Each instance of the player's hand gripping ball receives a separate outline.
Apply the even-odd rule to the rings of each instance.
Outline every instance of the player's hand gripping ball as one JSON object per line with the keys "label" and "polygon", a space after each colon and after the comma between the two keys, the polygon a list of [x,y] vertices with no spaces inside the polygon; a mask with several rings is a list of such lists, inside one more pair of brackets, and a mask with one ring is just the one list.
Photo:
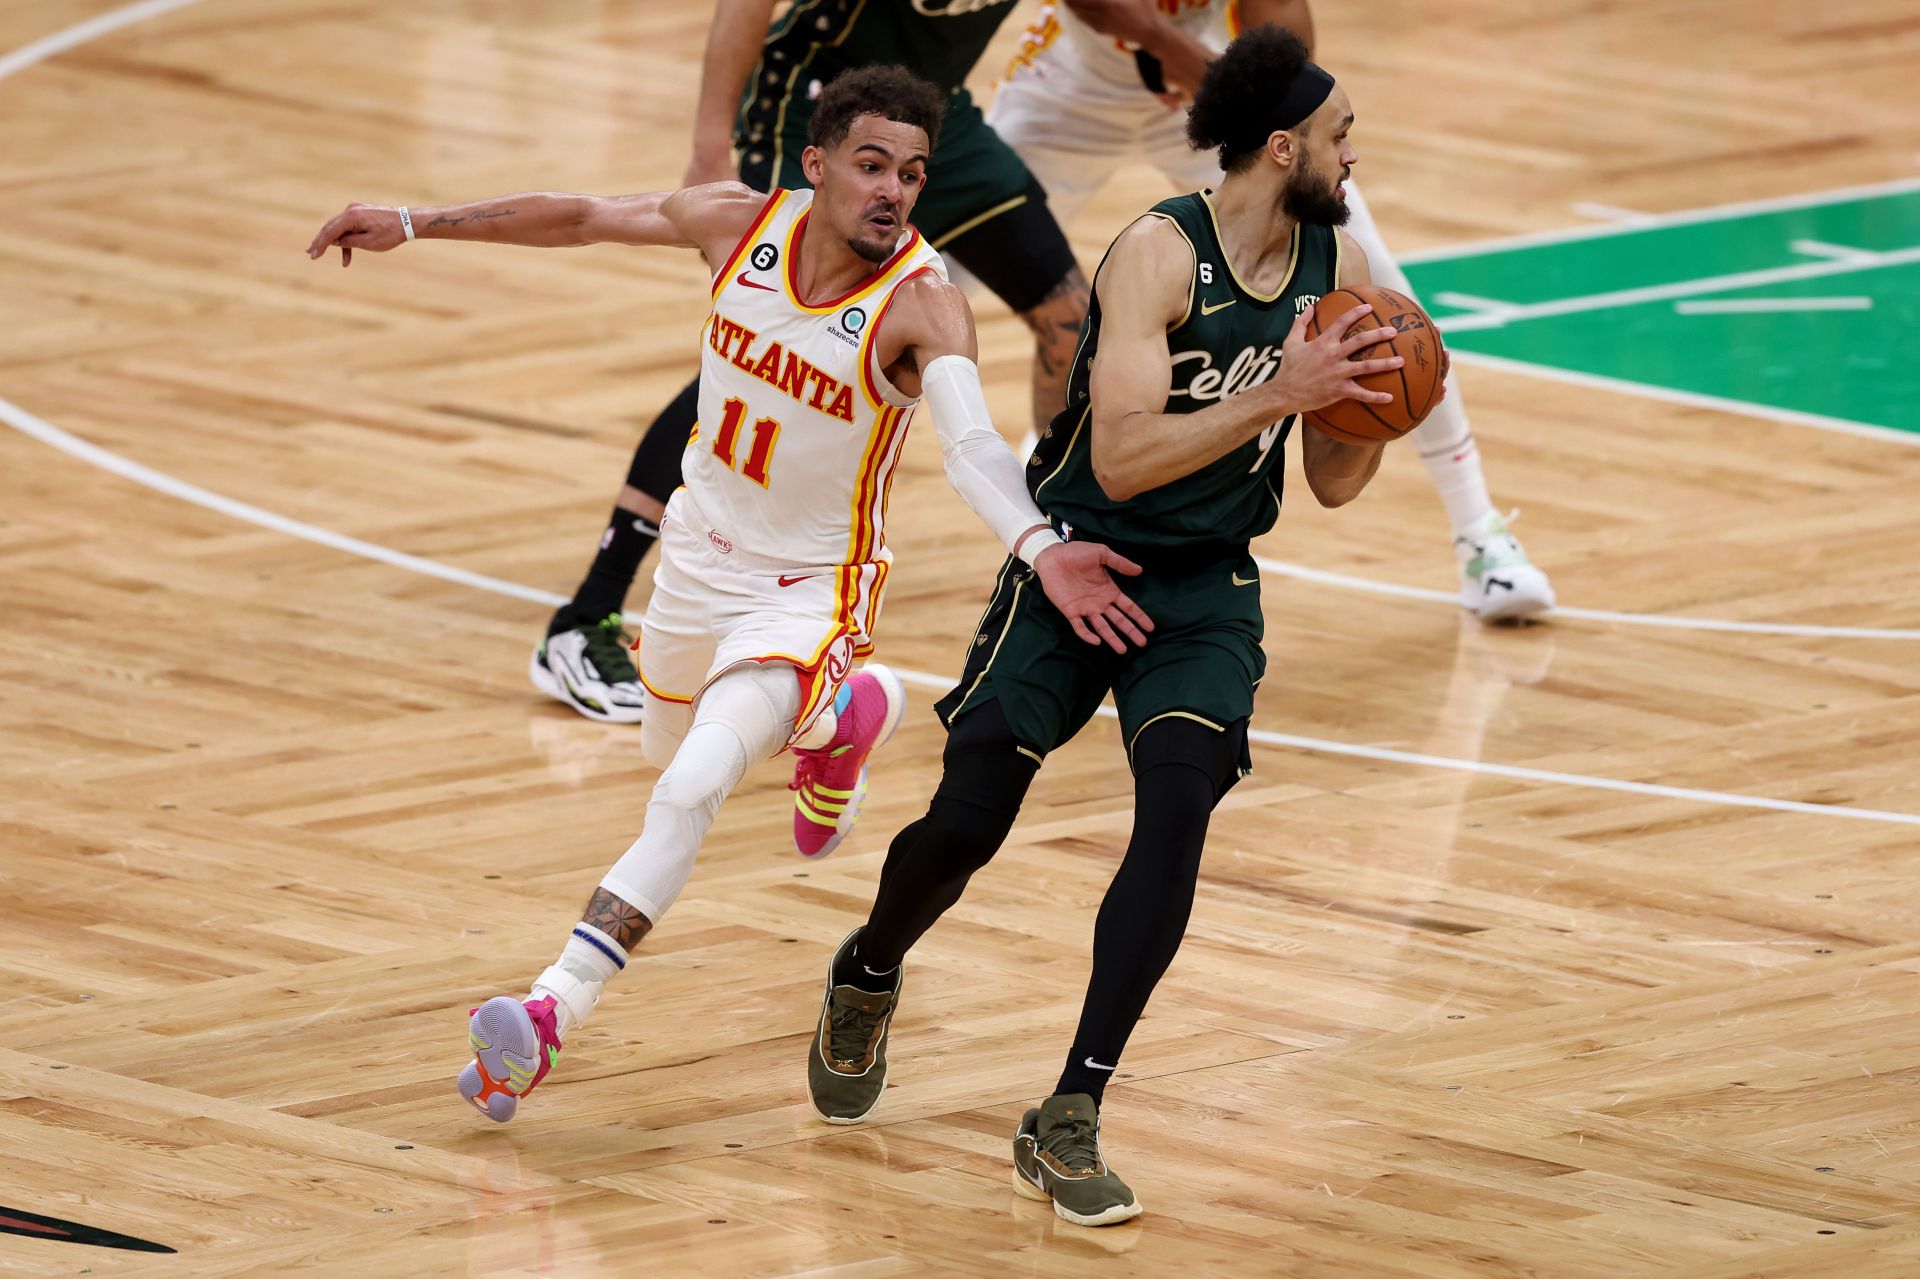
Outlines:
{"label": "player's hand gripping ball", "polygon": [[1416,301],[1394,290],[1368,284],[1330,291],[1317,302],[1305,333],[1310,341],[1347,312],[1360,305],[1371,305],[1374,310],[1349,328],[1348,334],[1385,325],[1396,330],[1396,337],[1365,347],[1351,359],[1368,360],[1402,356],[1405,364],[1399,369],[1362,376],[1355,380],[1367,390],[1393,394],[1391,404],[1372,404],[1344,398],[1304,415],[1311,424],[1333,438],[1352,443],[1376,443],[1396,439],[1417,427],[1441,398],[1449,360],[1437,328]]}

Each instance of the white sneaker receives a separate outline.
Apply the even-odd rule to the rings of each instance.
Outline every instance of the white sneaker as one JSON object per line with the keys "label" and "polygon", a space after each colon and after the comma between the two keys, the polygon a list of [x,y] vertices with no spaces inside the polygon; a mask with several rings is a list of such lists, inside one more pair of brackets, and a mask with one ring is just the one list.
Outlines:
{"label": "white sneaker", "polygon": [[609,723],[637,723],[641,720],[644,694],[629,653],[629,638],[622,628],[622,617],[615,613],[597,624],[579,627],[551,635],[536,648],[529,665],[529,678],[537,689],[588,718]]}
{"label": "white sneaker", "polygon": [[1491,511],[1476,524],[1455,537],[1454,547],[1462,575],[1460,594],[1461,605],[1483,621],[1528,619],[1554,606],[1555,596],[1545,573],[1532,564],[1500,513]]}

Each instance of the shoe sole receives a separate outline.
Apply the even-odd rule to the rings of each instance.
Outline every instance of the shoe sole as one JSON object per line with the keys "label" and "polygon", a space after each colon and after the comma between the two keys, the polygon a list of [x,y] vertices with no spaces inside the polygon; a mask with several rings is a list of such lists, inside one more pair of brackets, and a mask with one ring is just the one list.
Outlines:
{"label": "shoe sole", "polygon": [[593,707],[574,696],[563,679],[554,673],[544,660],[542,646],[535,649],[530,660],[528,673],[531,684],[541,693],[595,722],[625,724],[636,724],[641,721],[642,711],[638,709],[625,709],[615,712]]}
{"label": "shoe sole", "polygon": [[482,1090],[482,1074],[498,1088],[509,1088],[511,1076],[506,1059],[510,1057],[529,1078],[539,1069],[539,1035],[522,1003],[508,995],[489,998],[472,1014],[469,1024],[469,1045],[475,1056],[460,1073],[457,1086],[464,1099],[495,1122],[506,1123],[517,1113],[518,1094],[495,1092],[483,1102],[477,1098]]}
{"label": "shoe sole", "polygon": [[[880,1081],[880,1088],[876,1091],[873,1103],[859,1115],[850,1117],[830,1115],[820,1109],[809,1088],[809,1103],[823,1121],[838,1126],[849,1126],[861,1123],[876,1109],[884,1094],[887,1068],[883,1066]],[[830,956],[827,978],[827,997],[830,1001],[833,982],[833,956]],[[904,962],[901,967],[901,980],[894,994],[896,1012],[900,993],[904,988]],[[811,1052],[819,1053],[818,1041],[819,1031],[817,1021]],[[890,1038],[891,1018],[890,1012],[888,1030]],[[826,1016],[823,1003],[822,1019]],[[840,952],[837,947],[834,956]]]}
{"label": "shoe sole", "polygon": [[[876,751],[890,740],[904,716],[906,697],[904,684],[890,668],[879,664],[870,664],[862,669],[874,677],[881,687],[887,701],[887,713],[880,732],[869,752]],[[810,860],[818,860],[831,854],[855,827],[868,790],[868,768],[863,764],[854,792],[836,821],[834,834],[818,851],[800,854]]]}
{"label": "shoe sole", "polygon": [[1073,1224],[1092,1227],[1116,1224],[1140,1215],[1143,1209],[1138,1200],[1128,1205],[1117,1205],[1098,1214],[1082,1215],[1065,1208],[1046,1191],[1029,1180],[1016,1164],[1013,1170],[1012,1185],[1017,1194],[1027,1199],[1039,1202],[1050,1202],[1056,1215]]}

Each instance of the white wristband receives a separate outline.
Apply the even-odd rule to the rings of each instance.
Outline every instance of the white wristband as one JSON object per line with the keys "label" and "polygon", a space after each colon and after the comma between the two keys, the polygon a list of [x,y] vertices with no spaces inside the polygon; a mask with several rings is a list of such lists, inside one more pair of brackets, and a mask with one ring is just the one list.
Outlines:
{"label": "white wristband", "polygon": [[407,206],[399,206],[397,210],[401,221],[406,241],[411,242],[416,238],[411,216]]}
{"label": "white wristband", "polygon": [[1030,567],[1034,566],[1036,560],[1043,551],[1053,546],[1063,544],[1063,539],[1049,527],[1042,527],[1031,531],[1022,537],[1015,554]]}

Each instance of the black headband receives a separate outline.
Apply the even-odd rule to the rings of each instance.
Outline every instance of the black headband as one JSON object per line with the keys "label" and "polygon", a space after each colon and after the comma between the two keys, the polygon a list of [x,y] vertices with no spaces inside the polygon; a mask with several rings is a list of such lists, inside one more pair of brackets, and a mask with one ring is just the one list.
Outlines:
{"label": "black headband", "polygon": [[1276,130],[1290,130],[1296,128],[1313,114],[1328,98],[1334,85],[1334,78],[1312,61],[1303,64],[1283,95],[1277,111]]}

